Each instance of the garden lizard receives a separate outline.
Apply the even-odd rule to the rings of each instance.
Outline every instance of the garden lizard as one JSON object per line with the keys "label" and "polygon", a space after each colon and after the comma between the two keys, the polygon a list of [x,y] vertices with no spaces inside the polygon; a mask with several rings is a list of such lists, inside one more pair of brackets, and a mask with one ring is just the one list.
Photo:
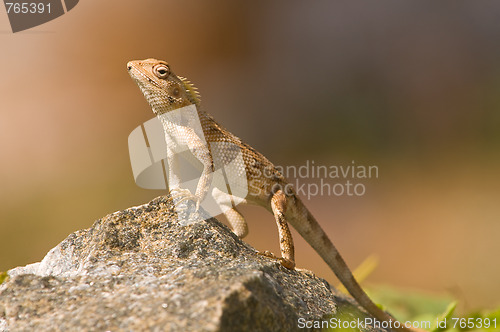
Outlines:
{"label": "garden lizard", "polygon": [[[207,194],[211,179],[210,175],[214,170],[214,164],[210,149],[206,142],[228,142],[238,146],[242,154],[247,182],[249,191],[243,202],[262,206],[272,212],[278,227],[281,255],[278,259],[287,269],[295,269],[293,240],[288,226],[289,222],[324,260],[353,297],[367,312],[380,321],[391,322],[392,329],[405,331],[409,330],[373,303],[358,283],[342,257],[325,232],[294,191],[283,176],[269,160],[250,146],[222,127],[209,115],[200,108],[200,98],[196,89],[189,81],[174,74],[168,63],[154,59],[129,61],[127,66],[130,76],[134,79],[157,116],[186,106],[195,105],[203,132],[204,140],[191,128],[179,126],[172,127],[172,124],[164,124],[167,140],[175,139],[185,142],[196,157],[204,166],[194,197],[200,202]],[[242,238],[248,233],[248,227],[241,213],[234,206],[225,212],[235,234]],[[167,153],[167,159],[170,164],[172,156]]]}

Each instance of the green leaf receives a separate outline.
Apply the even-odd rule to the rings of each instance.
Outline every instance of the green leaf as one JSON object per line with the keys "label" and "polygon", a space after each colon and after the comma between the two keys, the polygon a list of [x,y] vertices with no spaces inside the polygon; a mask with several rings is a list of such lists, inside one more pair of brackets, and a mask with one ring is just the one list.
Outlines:
{"label": "green leaf", "polygon": [[0,284],[2,284],[8,277],[8,276],[7,272],[0,272]]}
{"label": "green leaf", "polygon": [[[450,303],[446,309],[443,314],[440,315],[436,318],[432,332],[438,332],[447,330],[447,327],[451,326],[450,325],[450,320],[455,310],[457,305],[456,301]],[[439,321],[439,326],[438,324]],[[446,323],[441,323],[444,322]]]}
{"label": "green leaf", "polygon": [[[405,290],[387,286],[380,286],[376,288],[370,288],[368,293],[373,300],[377,303],[382,303],[385,309],[395,316],[400,321],[422,321],[430,322],[431,324],[435,323],[437,317],[447,312],[453,299],[448,296],[429,294],[419,291]],[[432,326],[427,326],[428,330]]]}

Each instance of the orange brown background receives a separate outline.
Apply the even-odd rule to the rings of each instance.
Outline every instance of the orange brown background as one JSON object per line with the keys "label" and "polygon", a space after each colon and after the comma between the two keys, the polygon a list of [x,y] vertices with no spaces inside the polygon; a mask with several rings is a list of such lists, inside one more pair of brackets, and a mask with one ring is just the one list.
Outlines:
{"label": "orange brown background", "polygon": [[[325,165],[378,165],[380,177],[366,182],[367,192],[363,197],[314,197],[307,204],[353,268],[371,254],[379,255],[379,265],[367,283],[395,285],[425,293],[448,294],[460,301],[461,310],[493,307],[499,304],[500,203],[500,3],[494,2],[302,1],[85,1],[58,19],[24,32],[12,34],[5,11],[0,11],[0,271],[41,260],[46,252],[75,230],[90,227],[94,220],[114,211],[145,203],[163,193],[141,189],[134,184],[128,155],[127,140],[130,131],[153,116],[140,91],[127,74],[126,61],[152,57],[167,60],[177,74],[188,77],[201,90],[203,109],[278,165],[301,165],[308,159]],[[250,234],[247,241],[259,249],[279,252],[276,228],[271,215],[257,207],[243,208],[249,220]],[[298,267],[310,269],[335,284],[334,276],[305,242],[295,235]]]}

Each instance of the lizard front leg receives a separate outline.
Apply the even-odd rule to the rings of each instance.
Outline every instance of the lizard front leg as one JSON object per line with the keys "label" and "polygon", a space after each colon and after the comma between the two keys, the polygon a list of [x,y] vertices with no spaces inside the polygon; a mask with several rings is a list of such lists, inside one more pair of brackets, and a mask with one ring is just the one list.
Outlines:
{"label": "lizard front leg", "polygon": [[180,171],[179,166],[178,159],[178,155],[171,149],[169,145],[167,145],[167,154],[168,176],[168,187],[169,191],[175,190],[179,190],[181,181],[178,175]]}
{"label": "lizard front leg", "polygon": [[197,200],[196,210],[198,210],[200,203],[204,200],[208,193],[212,182],[214,170],[214,164],[212,156],[210,151],[205,141],[195,135],[197,141],[188,143],[189,148],[194,156],[202,163],[203,167],[202,172],[198,181],[196,190],[194,194]]}
{"label": "lizard front leg", "polygon": [[200,177],[198,182],[195,194],[199,202],[202,202],[205,198],[210,188],[213,176],[214,168],[213,162],[210,154],[207,149],[200,154],[194,153],[197,158],[203,163],[203,169]]}
{"label": "lizard front leg", "polygon": [[[209,191],[211,184],[213,176],[213,164],[208,164],[203,161],[203,169],[198,181],[196,190],[193,195],[188,189],[180,188],[180,186],[175,187],[171,187],[171,191],[176,191],[180,196],[184,196],[178,203],[182,202],[186,199],[190,199],[196,202],[196,210],[197,212],[200,206]],[[174,175],[170,177],[175,181],[176,176]],[[172,161],[176,160],[174,158]]]}
{"label": "lizard front leg", "polygon": [[[191,199],[196,201],[196,210],[198,210],[200,204],[205,198],[211,185],[214,169],[213,160],[209,149],[203,137],[199,137],[199,133],[190,127],[182,126],[166,122],[167,130],[167,147],[170,147],[167,152],[169,168],[169,188],[178,192],[180,196],[185,196],[180,200]],[[181,172],[179,165],[179,159],[181,155],[189,162],[194,165],[200,162],[203,168],[199,176],[195,193],[191,193],[188,189],[183,187],[182,180],[178,177]],[[189,154],[182,154],[187,150],[189,150]],[[191,179],[185,179],[188,181]]]}

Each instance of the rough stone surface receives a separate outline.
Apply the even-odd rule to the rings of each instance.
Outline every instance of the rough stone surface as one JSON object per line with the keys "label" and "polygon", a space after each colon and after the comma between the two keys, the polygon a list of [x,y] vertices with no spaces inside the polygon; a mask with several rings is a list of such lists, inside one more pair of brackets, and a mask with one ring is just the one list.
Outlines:
{"label": "rough stone surface", "polygon": [[283,268],[277,261],[256,254],[255,249],[241,241],[225,226],[214,219],[205,219],[202,213],[193,212],[193,202],[183,201],[185,212],[179,215],[174,212],[171,199],[160,197],[147,204],[114,213],[96,221],[91,228],[73,233],[49,252],[41,262],[8,271],[9,277],[0,287],[0,331],[48,330],[57,331],[78,330],[121,331],[293,331],[298,330],[298,318],[310,321],[325,319],[329,314],[365,317],[350,298],[335,293],[327,282],[311,274]]}

